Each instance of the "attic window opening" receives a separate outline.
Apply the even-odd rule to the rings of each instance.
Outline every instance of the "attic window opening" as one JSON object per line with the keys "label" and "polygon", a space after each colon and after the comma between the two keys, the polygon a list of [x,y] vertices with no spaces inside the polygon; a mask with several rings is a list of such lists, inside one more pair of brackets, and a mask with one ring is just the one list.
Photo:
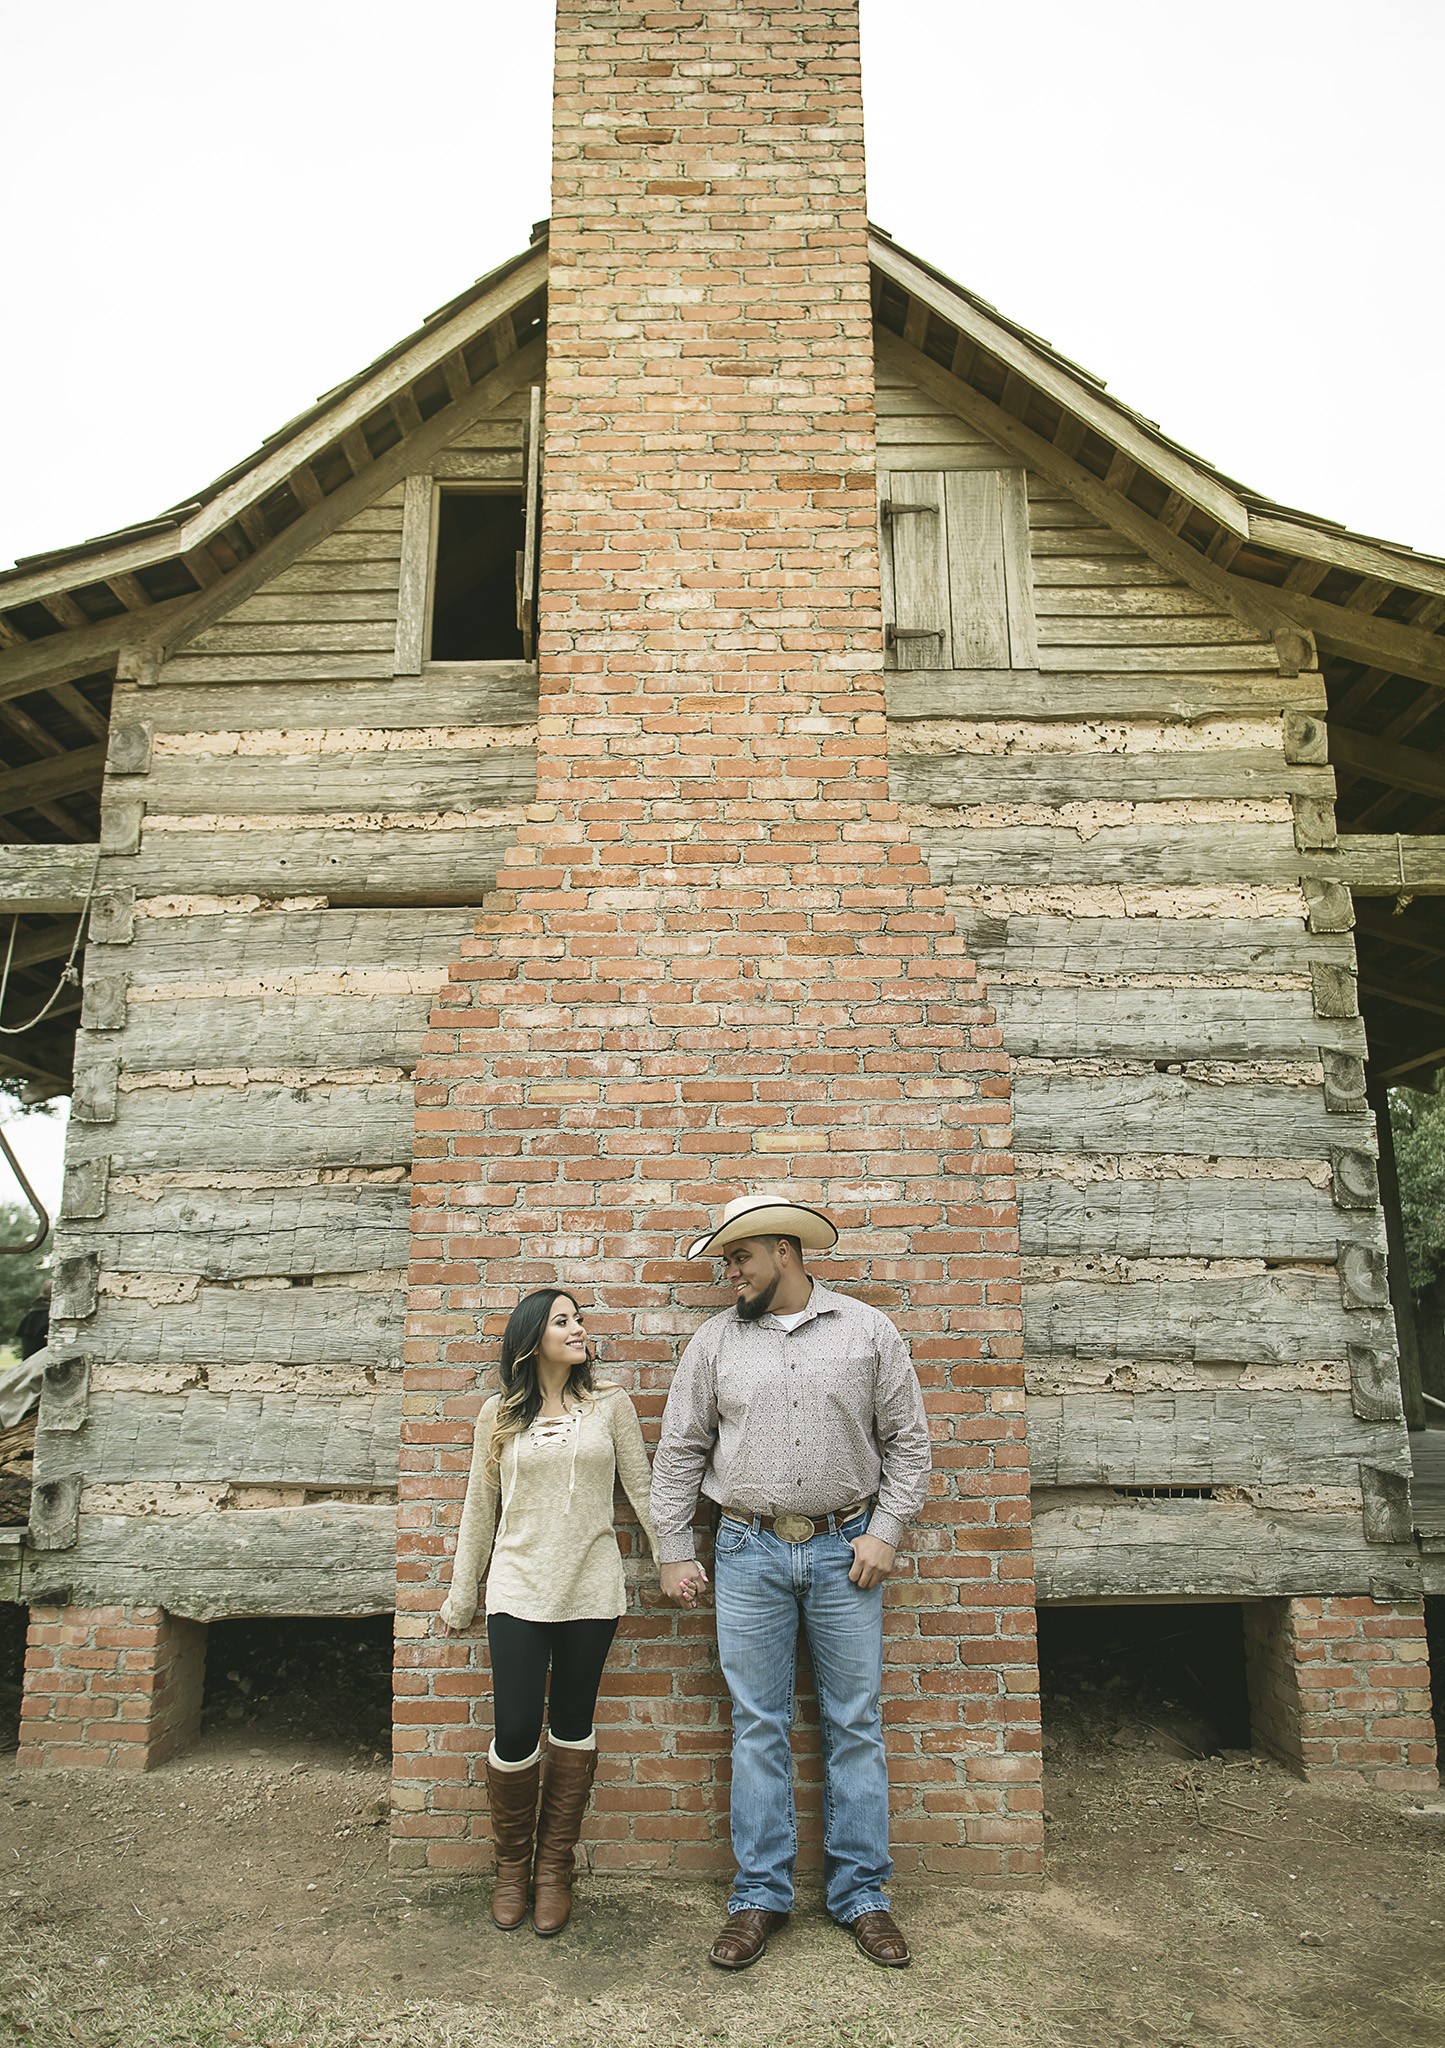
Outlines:
{"label": "attic window opening", "polygon": [[486,661],[523,659],[523,643],[517,620],[517,558],[524,545],[524,495],[520,492],[442,488],[438,496],[431,612],[430,658],[435,661]]}

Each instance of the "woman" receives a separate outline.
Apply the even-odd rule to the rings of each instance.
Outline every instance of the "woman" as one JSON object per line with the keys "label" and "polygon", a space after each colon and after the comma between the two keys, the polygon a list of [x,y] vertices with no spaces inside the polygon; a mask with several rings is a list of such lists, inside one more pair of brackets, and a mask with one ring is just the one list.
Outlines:
{"label": "woman", "polygon": [[[476,1613],[478,1583],[490,1560],[485,1611],[493,1677],[495,1733],[486,1764],[496,1866],[492,1916],[499,1927],[516,1928],[526,1917],[529,1872],[534,1883],[533,1925],[538,1935],[557,1935],[569,1916],[574,1854],[597,1763],[593,1716],[602,1670],[627,1599],[622,1564],[613,1526],[614,1480],[619,1475],[656,1556],[650,1513],[650,1468],[635,1410],[622,1388],[593,1384],[582,1314],[573,1298],[560,1289],[542,1289],[526,1296],[507,1322],[502,1341],[502,1393],[485,1402],[479,1415],[449,1594],[439,1611],[442,1633],[467,1627]],[[549,1664],[548,1753],[538,1818],[543,1706]]]}

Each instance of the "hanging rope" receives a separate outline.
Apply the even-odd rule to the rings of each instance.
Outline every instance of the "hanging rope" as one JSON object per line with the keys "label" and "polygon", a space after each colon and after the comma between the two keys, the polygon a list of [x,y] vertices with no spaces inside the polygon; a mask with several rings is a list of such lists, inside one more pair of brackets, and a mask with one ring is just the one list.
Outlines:
{"label": "hanging rope", "polygon": [[[41,1010],[24,1024],[12,1026],[0,1024],[0,1035],[19,1035],[33,1028],[45,1018],[68,986],[80,986],[80,976],[74,964],[95,892],[101,854],[98,846],[91,878],[68,958],[56,988]],[[12,926],[3,969],[0,973],[0,1010],[3,1010],[16,940],[19,919],[18,914],[12,918]],[[7,1146],[6,1151],[14,1165],[14,1159]]]}

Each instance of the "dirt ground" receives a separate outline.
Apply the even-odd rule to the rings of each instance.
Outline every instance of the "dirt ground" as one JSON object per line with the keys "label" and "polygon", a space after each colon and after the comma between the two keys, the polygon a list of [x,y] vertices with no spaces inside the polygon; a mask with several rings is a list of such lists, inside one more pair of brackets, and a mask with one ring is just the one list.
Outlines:
{"label": "dirt ground", "polygon": [[705,1951],[725,1906],[722,1887],[579,1878],[571,1927],[555,1942],[491,1927],[483,1882],[398,1881],[386,1869],[387,1766],[379,1749],[381,1637],[352,1630],[326,1642],[268,1624],[213,1637],[207,1727],[193,1749],[146,1778],[16,1772],[13,1755],[0,1756],[0,1903],[7,1935],[0,1970],[0,2040],[312,2048],[383,2043],[521,2048],[643,2042],[665,2048],[949,2048],[956,2043],[1172,2048],[1441,2048],[1445,2029],[1445,1800],[1311,1789],[1241,1747],[1193,1755],[1238,1732],[1238,1681],[1225,1638],[1170,1648],[1160,1609],[1143,1625],[1070,1624],[1046,1646],[1049,1880],[1040,1892],[1006,1895],[898,1884],[893,1902],[916,1951],[912,1970],[891,1974],[868,1966],[810,1893],[760,1965],[738,1977],[709,1969]]}

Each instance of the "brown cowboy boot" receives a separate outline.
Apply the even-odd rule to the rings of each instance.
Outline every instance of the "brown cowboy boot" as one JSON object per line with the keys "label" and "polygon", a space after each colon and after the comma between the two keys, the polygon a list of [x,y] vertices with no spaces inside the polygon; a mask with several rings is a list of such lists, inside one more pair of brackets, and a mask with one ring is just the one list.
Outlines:
{"label": "brown cowboy boot", "polygon": [[496,1879],[490,1912],[496,1924],[503,1929],[515,1929],[526,1917],[540,1774],[540,1757],[521,1769],[499,1769],[489,1753],[486,1771],[496,1869]]}
{"label": "brown cowboy boot", "polygon": [[597,1751],[559,1747],[549,1742],[533,1873],[534,1889],[533,1922],[537,1935],[554,1936],[565,1926],[570,1913],[575,1850],[598,1761]]}

